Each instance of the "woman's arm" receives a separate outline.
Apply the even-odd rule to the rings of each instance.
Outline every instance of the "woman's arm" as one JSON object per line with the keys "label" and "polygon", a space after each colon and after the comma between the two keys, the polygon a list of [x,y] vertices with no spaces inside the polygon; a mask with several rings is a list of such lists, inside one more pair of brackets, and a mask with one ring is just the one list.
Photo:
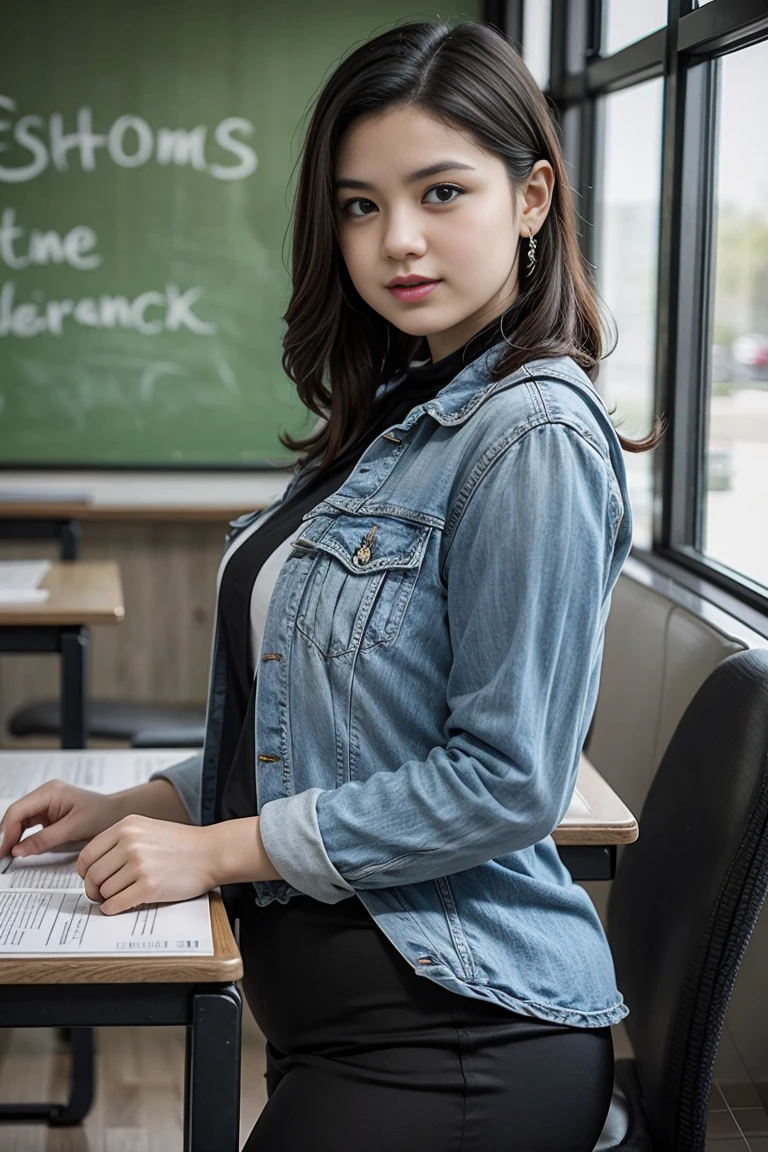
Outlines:
{"label": "woman's arm", "polygon": [[114,822],[133,814],[163,820],[186,824],[193,823],[186,807],[181,800],[177,790],[169,780],[160,778],[110,795],[114,805]]}
{"label": "woman's arm", "polygon": [[274,866],[266,852],[261,837],[259,816],[225,821],[214,825],[204,831],[210,831],[211,874],[215,877],[214,885],[228,884],[255,881],[279,880],[283,878]]}
{"label": "woman's arm", "polygon": [[374,770],[368,779],[347,782],[333,790],[312,789],[264,804],[260,814],[262,842],[275,867],[291,885],[321,901],[334,903],[355,890],[415,883],[454,873],[535,844],[553,831],[565,813],[575,785],[580,747],[597,688],[598,660],[610,584],[616,573],[614,548],[623,510],[618,486],[610,464],[590,441],[570,425],[551,423],[532,428],[502,452],[475,487],[466,504],[446,556],[447,610],[453,660],[446,686],[449,710],[444,744],[392,770]]}

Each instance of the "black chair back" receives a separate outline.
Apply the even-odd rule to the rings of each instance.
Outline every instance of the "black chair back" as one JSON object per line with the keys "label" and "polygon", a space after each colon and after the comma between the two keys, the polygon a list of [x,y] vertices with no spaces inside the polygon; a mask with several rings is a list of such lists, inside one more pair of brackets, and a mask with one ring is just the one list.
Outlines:
{"label": "black chair back", "polygon": [[639,819],[640,839],[625,849],[612,888],[608,910],[608,931],[619,984],[631,1012],[625,1023],[635,1054],[634,1071],[656,1152],[704,1152],[708,1102],[717,1050],[728,1004],[743,956],[768,888],[768,651],[748,650],[725,658],[702,685],[681,719],[656,774]]}

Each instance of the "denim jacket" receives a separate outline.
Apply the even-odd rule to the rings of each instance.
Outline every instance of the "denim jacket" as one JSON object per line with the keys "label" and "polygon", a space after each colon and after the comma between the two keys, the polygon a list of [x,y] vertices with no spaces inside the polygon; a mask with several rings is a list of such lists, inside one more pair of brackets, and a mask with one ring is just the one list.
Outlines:
{"label": "denim jacket", "polygon": [[[537,359],[498,382],[487,371],[506,346],[497,343],[427,401],[372,441],[341,488],[313,508],[276,580],[265,623],[256,690],[256,791],[263,845],[284,880],[252,884],[257,906],[303,893],[329,904],[356,894],[416,973],[460,994],[496,1002],[520,1013],[581,1027],[611,1026],[629,1014],[616,985],[611,952],[592,901],[561,862],[551,835],[568,809],[595,701],[611,592],[631,544],[631,519],[621,447],[606,408],[589,379],[571,358]],[[155,774],[170,779],[197,823],[212,823],[227,667],[216,626],[203,753]],[[281,500],[234,523],[235,534],[253,526]],[[296,471],[281,499],[312,475],[313,464]]]}

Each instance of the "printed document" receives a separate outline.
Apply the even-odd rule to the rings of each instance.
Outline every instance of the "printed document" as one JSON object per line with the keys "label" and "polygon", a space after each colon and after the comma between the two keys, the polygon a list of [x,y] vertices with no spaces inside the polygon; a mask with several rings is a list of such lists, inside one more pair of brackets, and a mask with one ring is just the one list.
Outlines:
{"label": "printed document", "polygon": [[165,751],[121,749],[95,750],[52,750],[0,752],[0,797],[22,797],[49,779],[57,778],[82,788],[105,793],[116,792],[145,783],[153,773],[189,757],[195,750],[179,749]]}
{"label": "printed document", "polygon": [[151,904],[113,915],[103,915],[98,904],[85,895],[84,883],[76,871],[76,863],[82,844],[68,844],[58,850],[24,858],[5,857],[0,862],[0,955],[66,954],[83,956],[110,955],[184,954],[214,955],[208,896],[204,895],[192,900],[169,904]]}
{"label": "printed document", "polygon": [[[84,842],[61,845],[57,850],[23,858],[7,856],[0,860],[0,956],[63,954],[85,956],[108,955],[214,955],[208,896],[171,904],[153,904],[115,915],[102,915],[99,903],[88,899],[75,865]],[[189,749],[161,751],[125,750],[0,752],[0,817],[12,802],[55,776],[81,787],[107,793],[144,783],[153,772],[190,756]],[[23,839],[39,830],[29,827]]]}

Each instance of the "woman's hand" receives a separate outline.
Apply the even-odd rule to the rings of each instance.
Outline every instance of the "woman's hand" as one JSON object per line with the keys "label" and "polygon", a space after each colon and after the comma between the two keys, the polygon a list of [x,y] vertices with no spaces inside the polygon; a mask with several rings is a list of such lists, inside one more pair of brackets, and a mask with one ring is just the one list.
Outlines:
{"label": "woman's hand", "polygon": [[187,825],[130,814],[96,836],[80,853],[76,870],[85,882],[86,895],[93,900],[102,900],[101,911],[107,915],[122,912],[146,903],[184,901],[203,894],[220,884],[281,879],[264,850],[258,828],[259,817],[246,818],[205,826]]}
{"label": "woman's hand", "polygon": [[[9,806],[0,824],[3,836],[0,845],[0,854],[24,857],[51,850],[67,842],[90,839],[109,827],[120,816],[114,795],[106,795],[77,787],[56,779],[46,782]],[[41,831],[20,841],[24,830],[40,824],[44,825]]]}
{"label": "woman's hand", "polygon": [[142,904],[183,901],[202,895],[216,886],[214,840],[211,827],[202,827],[159,820],[137,815],[129,815],[96,835],[80,853],[76,871],[84,879],[86,896],[95,901],[102,901],[101,911],[107,915],[123,912]]}

